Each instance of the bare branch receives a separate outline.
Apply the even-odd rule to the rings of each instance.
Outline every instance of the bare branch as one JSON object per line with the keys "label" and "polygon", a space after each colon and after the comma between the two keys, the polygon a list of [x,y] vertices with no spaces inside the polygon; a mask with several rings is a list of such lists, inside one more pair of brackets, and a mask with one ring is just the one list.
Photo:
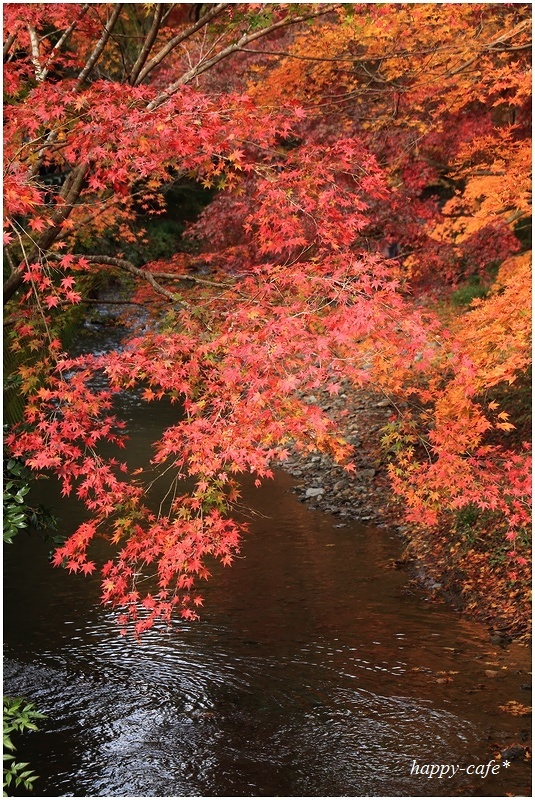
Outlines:
{"label": "bare branch", "polygon": [[33,178],[37,176],[41,167],[44,158],[49,147],[51,147],[56,141],[58,134],[58,129],[51,129],[49,132],[43,146],[38,150],[37,158],[29,170],[29,177]]}
{"label": "bare branch", "polygon": [[[265,55],[309,61],[318,62],[348,62],[353,63],[364,60],[355,56],[323,57],[299,54],[294,54],[288,51],[276,50],[259,50],[251,48],[243,47],[239,51],[253,54],[259,56]],[[372,60],[370,56],[366,61]]]}
{"label": "bare branch", "polygon": [[3,304],[7,303],[15,293],[19,289],[23,282],[22,278],[23,272],[19,267],[15,269],[4,283],[3,290]]}
{"label": "bare branch", "polygon": [[31,59],[34,66],[36,79],[38,82],[42,82],[44,78],[43,69],[40,59],[39,44],[37,33],[33,25],[29,25],[27,26],[29,34],[31,51]]}
{"label": "bare branch", "polygon": [[17,30],[8,36],[3,46],[3,60],[5,61],[13,44],[17,38],[18,27]]}
{"label": "bare branch", "polygon": [[154,272],[151,274],[156,278],[162,278],[172,280],[197,283],[197,284],[210,286],[218,288],[228,288],[234,285],[231,283],[223,283],[209,280],[192,275],[178,275],[174,273]]}
{"label": "bare branch", "polygon": [[525,210],[518,209],[508,215],[504,220],[506,224],[511,224],[524,217],[528,217],[529,216],[528,212],[524,211]]}
{"label": "bare branch", "polygon": [[17,268],[10,251],[8,246],[4,248],[4,253],[9,266],[10,271],[10,275],[11,275],[15,272]]}
{"label": "bare branch", "polygon": [[504,33],[492,41],[484,44],[478,53],[471,58],[454,69],[447,72],[446,75],[450,77],[462,72],[474,63],[482,54],[491,52],[498,52],[503,50],[508,51],[514,49],[524,49],[525,45],[517,46],[513,48],[507,45],[500,47],[503,44],[531,25],[531,20],[524,20],[512,29]]}
{"label": "bare branch", "polygon": [[153,46],[161,24],[164,8],[163,4],[157,3],[155,10],[152,25],[141,50],[128,78],[129,85],[136,85],[138,76],[146,61]]}
{"label": "bare branch", "polygon": [[46,78],[49,71],[49,66],[56,53],[57,53],[74,30],[79,21],[86,13],[89,7],[89,3],[83,4],[83,6],[79,14],[73,22],[64,32],[52,49],[47,59],[43,69],[43,79]]}
{"label": "bare branch", "polygon": [[[233,285],[230,283],[221,283],[193,276],[183,276],[172,273],[154,272],[136,267],[130,261],[116,257],[108,256],[73,254],[73,259],[83,259],[88,262],[113,266],[130,273],[147,281],[159,294],[176,303],[176,296],[172,293],[168,291],[157,282],[155,278],[161,278],[184,282],[192,282],[204,285],[220,288],[227,288]],[[61,255],[53,253],[48,255],[48,259],[57,260],[61,259]],[[106,301],[113,302],[125,303],[133,301]],[[101,302],[97,300],[91,301],[83,301],[86,302]],[[179,303],[185,307],[186,303]]]}
{"label": "bare branch", "polygon": [[224,11],[230,4],[228,3],[219,3],[200,18],[198,22],[188,28],[170,40],[144,68],[139,74],[134,85],[139,85],[150,72],[174,49],[180,44],[206,25],[213,19]]}
{"label": "bare branch", "polygon": [[[81,298],[76,305],[83,303],[83,304],[106,305],[134,305],[143,307],[147,304],[134,301],[121,299],[117,300],[93,298]],[[58,306],[71,306],[74,304],[70,301],[59,301]],[[146,302],[152,302],[151,300]]]}
{"label": "bare branch", "polygon": [[198,76],[211,68],[216,64],[242,49],[252,42],[276,30],[303,22],[326,14],[337,8],[339,4],[324,4],[315,12],[281,20],[267,27],[249,34],[244,34],[238,41],[222,50],[213,57],[201,62],[181,76],[178,80],[171,84],[147,106],[147,110],[152,111],[158,107],[176,92],[179,87],[188,83]]}
{"label": "bare branch", "polygon": [[[81,258],[91,263],[107,265],[116,267],[148,282],[157,293],[165,297],[176,305],[186,307],[185,303],[178,301],[175,294],[167,290],[156,281],[151,272],[137,267],[127,260],[111,256],[87,255],[75,255],[74,258]],[[53,254],[48,257],[58,259],[62,257],[57,254]]]}
{"label": "bare branch", "polygon": [[116,4],[112,15],[106,24],[104,32],[94,49],[85,66],[79,75],[75,90],[79,90],[92,70],[105,47],[118,20],[123,7],[123,3]]}

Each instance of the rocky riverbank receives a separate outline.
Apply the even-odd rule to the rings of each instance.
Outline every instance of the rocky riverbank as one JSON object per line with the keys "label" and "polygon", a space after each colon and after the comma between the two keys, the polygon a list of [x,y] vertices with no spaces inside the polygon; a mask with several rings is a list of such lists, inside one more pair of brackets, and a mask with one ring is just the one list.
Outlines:
{"label": "rocky riverbank", "polygon": [[[457,562],[450,554],[452,544],[458,549],[459,533],[447,530],[430,532],[430,537],[421,531],[411,531],[404,521],[402,500],[394,497],[391,489],[386,463],[380,447],[381,430],[395,411],[394,404],[387,398],[371,390],[348,388],[334,397],[324,391],[305,397],[305,401],[320,407],[339,424],[342,434],[355,449],[353,459],[357,472],[349,473],[332,463],[328,456],[313,454],[307,457],[295,450],[283,466],[298,482],[294,490],[309,507],[333,514],[338,520],[335,527],[343,527],[350,519],[375,527],[385,527],[398,533],[408,546],[403,559],[392,566],[407,568],[412,580],[420,585],[432,599],[445,601],[454,608],[482,621],[489,629],[490,640],[503,646],[514,639],[530,641],[530,618],[529,601],[524,580],[505,597],[503,593],[507,565],[493,566],[496,555],[503,547],[503,539],[490,536],[479,561]],[[459,552],[468,545],[462,542]]]}
{"label": "rocky riverbank", "polygon": [[334,465],[329,457],[317,454],[306,457],[294,451],[289,460],[284,462],[284,469],[299,481],[295,488],[296,493],[312,508],[323,510],[339,517],[341,526],[345,520],[355,520],[374,526],[385,526],[403,533],[407,530],[401,518],[401,512],[392,495],[385,463],[379,448],[380,431],[394,411],[394,407],[387,398],[371,391],[362,389],[348,391],[332,396],[325,392],[307,396],[304,401],[321,407],[329,416],[337,421],[345,438],[355,449],[353,459],[356,469],[355,473],[349,473],[342,468]]}

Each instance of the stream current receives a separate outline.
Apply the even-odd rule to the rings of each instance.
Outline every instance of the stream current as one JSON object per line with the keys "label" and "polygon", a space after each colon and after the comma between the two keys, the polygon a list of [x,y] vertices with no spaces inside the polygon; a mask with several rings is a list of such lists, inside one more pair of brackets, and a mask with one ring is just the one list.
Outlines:
{"label": "stream current", "polygon": [[[353,523],[340,527],[336,518],[306,508],[292,492],[293,480],[282,471],[260,489],[244,481],[244,499],[251,529],[232,568],[214,567],[212,578],[201,588],[205,601],[200,622],[150,630],[139,642],[120,636],[114,615],[98,604],[99,578],[73,576],[48,564],[48,545],[37,536],[20,535],[5,550],[4,693],[28,697],[47,716],[39,730],[20,739],[19,754],[39,775],[34,796],[226,797],[247,796],[323,797],[500,796],[529,793],[529,766],[520,760],[485,776],[466,773],[469,765],[484,765],[505,747],[526,739],[527,719],[504,714],[499,707],[510,701],[525,702],[530,663],[526,649],[513,646],[506,651],[490,644],[487,632],[412,588],[405,573],[391,569],[391,561],[399,557],[402,545],[390,532]],[[133,394],[120,400],[131,438],[126,455],[133,468],[150,458],[151,444],[175,418],[176,408],[145,403]],[[62,530],[72,530],[85,516],[77,500],[62,497],[50,481],[37,488],[35,500],[54,508]],[[460,765],[455,777],[428,777],[420,768],[429,764]],[[167,487],[157,485],[153,501],[157,504]]]}

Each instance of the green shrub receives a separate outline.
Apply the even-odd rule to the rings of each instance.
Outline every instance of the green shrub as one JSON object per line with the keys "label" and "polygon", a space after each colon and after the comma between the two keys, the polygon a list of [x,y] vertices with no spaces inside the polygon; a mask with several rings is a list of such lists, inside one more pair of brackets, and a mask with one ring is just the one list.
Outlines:
{"label": "green shrub", "polygon": [[33,704],[22,698],[11,698],[4,696],[3,701],[3,731],[4,757],[3,796],[9,796],[5,790],[11,786],[18,787],[22,785],[28,791],[33,790],[33,784],[38,776],[29,767],[29,763],[16,761],[16,748],[12,740],[13,733],[38,729],[35,720],[44,718],[43,714],[35,710]]}
{"label": "green shrub", "polygon": [[[14,536],[22,530],[31,527],[39,529],[55,530],[57,526],[55,518],[48,510],[41,506],[35,507],[28,505],[26,497],[30,490],[31,472],[20,460],[13,458],[4,458],[3,479],[3,539],[5,543],[11,544]],[[48,536],[56,544],[63,542],[64,537]]]}

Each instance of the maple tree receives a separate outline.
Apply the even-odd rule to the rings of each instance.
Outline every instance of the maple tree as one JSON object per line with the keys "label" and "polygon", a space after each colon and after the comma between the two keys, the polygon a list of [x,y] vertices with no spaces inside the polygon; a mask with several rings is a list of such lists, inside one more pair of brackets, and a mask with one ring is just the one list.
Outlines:
{"label": "maple tree", "polygon": [[[53,563],[87,575],[98,567],[89,554],[94,536],[105,536],[118,547],[117,557],[102,566],[103,600],[120,609],[120,623],[133,622],[138,633],[177,611],[189,619],[203,601],[196,588],[215,558],[230,565],[244,529],[232,517],[242,473],[269,478],[274,460],[284,461],[290,446],[324,451],[351,471],[351,450],[329,418],[303,398],[321,386],[337,394],[343,385],[370,386],[388,395],[399,409],[382,436],[392,455],[391,478],[412,522],[429,529],[460,509],[474,507],[498,514],[511,549],[511,571],[522,565],[518,534],[529,522],[529,452],[522,442],[508,448],[491,437],[513,428],[508,415],[491,393],[496,386],[513,385],[529,364],[529,260],[514,229],[529,216],[529,6],[516,4],[196,4],[5,4],[5,237],[8,267],[3,296],[25,406],[23,422],[6,437],[11,452],[35,471],[56,474],[66,495],[74,490],[92,514],[56,551]],[[124,445],[124,423],[112,412],[113,395],[136,387],[148,403],[167,397],[177,405],[177,420],[155,443],[153,463],[172,476],[169,504],[157,514],[145,505],[143,473],[99,452],[99,441]],[[67,313],[87,302],[92,280],[122,275],[132,281],[130,335],[120,351],[69,358],[60,340]],[[139,242],[150,248],[149,220],[165,212],[171,189],[185,179],[210,191],[213,198],[189,228],[181,248],[164,259],[137,260],[130,255]],[[491,291],[466,312],[441,316],[435,302],[468,275],[494,276]],[[154,574],[155,588],[143,594],[140,575]],[[105,374],[107,389],[95,389],[94,375]],[[142,329],[135,330],[140,304],[145,310]]]}

